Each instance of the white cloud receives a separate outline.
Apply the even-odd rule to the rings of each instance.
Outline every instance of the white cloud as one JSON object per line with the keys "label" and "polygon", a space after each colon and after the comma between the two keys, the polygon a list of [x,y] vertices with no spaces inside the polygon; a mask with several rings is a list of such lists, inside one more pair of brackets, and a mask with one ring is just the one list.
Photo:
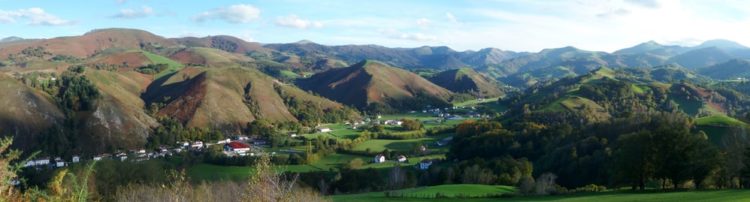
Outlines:
{"label": "white cloud", "polygon": [[209,20],[218,19],[226,21],[230,23],[249,23],[259,18],[260,16],[261,10],[256,7],[252,5],[246,4],[238,4],[226,7],[218,8],[208,11],[203,12],[197,15],[193,18],[195,21],[202,22]]}
{"label": "white cloud", "polygon": [[456,23],[458,22],[458,20],[454,14],[450,12],[446,12],[445,15],[449,22]]}
{"label": "white cloud", "polygon": [[0,10],[0,23],[14,23],[21,20],[27,20],[29,25],[44,25],[51,26],[70,25],[75,23],[72,21],[63,19],[51,14],[47,13],[43,9],[36,7],[31,8],[8,11]]}
{"label": "white cloud", "polygon": [[685,44],[681,41],[702,41],[719,38],[732,40],[745,44],[750,44],[750,17],[747,12],[728,10],[724,8],[736,8],[740,10],[748,8],[749,3],[725,1],[710,4],[722,4],[709,6],[704,3],[674,0],[662,0],[646,5],[634,3],[630,0],[612,0],[608,1],[586,0],[577,1],[527,2],[523,4],[525,12],[500,8],[480,8],[465,10],[477,16],[470,21],[461,21],[472,26],[450,27],[430,31],[429,33],[444,41],[450,46],[457,49],[477,49],[483,47],[493,47],[521,51],[538,51],[542,49],[572,45],[579,48],[590,50],[613,51],[651,40],[663,43],[667,42]]}
{"label": "white cloud", "polygon": [[422,33],[414,32],[416,33],[406,33],[393,29],[383,29],[379,31],[379,32],[389,38],[413,41],[426,42],[434,42],[438,40],[439,39],[435,36]]}
{"label": "white cloud", "polygon": [[416,23],[419,26],[426,27],[424,26],[428,26],[432,23],[431,22],[429,19],[425,18],[421,18],[417,20]]}
{"label": "white cloud", "polygon": [[298,16],[294,15],[288,15],[290,16],[279,17],[276,19],[275,24],[279,26],[294,28],[300,29],[317,28],[321,28],[323,25],[323,23],[318,21],[313,21],[300,18]]}
{"label": "white cloud", "polygon": [[136,18],[141,18],[150,16],[154,14],[154,12],[152,8],[147,6],[143,6],[141,10],[127,9],[122,9],[118,14],[111,16],[114,18],[125,18],[129,19]]}

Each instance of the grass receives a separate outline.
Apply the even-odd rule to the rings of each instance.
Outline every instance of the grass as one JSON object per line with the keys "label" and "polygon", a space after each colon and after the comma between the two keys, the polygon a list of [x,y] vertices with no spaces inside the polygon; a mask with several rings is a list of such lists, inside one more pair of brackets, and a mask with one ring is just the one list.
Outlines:
{"label": "grass", "polygon": [[154,63],[159,64],[166,64],[168,65],[168,69],[163,71],[156,75],[155,74],[155,78],[159,78],[165,75],[167,75],[175,72],[181,69],[184,65],[180,63],[165,57],[158,55],[152,53],[147,51],[142,51],[142,53]]}
{"label": "grass", "polygon": [[699,201],[750,201],[750,191],[746,190],[719,190],[717,191],[699,191],[677,192],[640,192],[618,191],[613,191],[598,193],[586,193],[565,195],[547,196],[528,196],[504,198],[446,198],[436,199],[432,198],[428,199],[424,198],[386,198],[382,192],[375,192],[359,194],[345,195],[337,195],[330,197],[335,201],[357,201],[361,202],[378,201],[408,201],[412,202],[421,201],[462,202],[505,201],[548,201],[571,202],[605,201],[612,202],[651,201],[667,202],[674,201],[682,202]]}
{"label": "grass", "polygon": [[373,192],[360,194],[344,195],[336,195],[332,197],[333,201],[386,201],[390,200],[397,201],[428,200],[436,200],[431,198],[437,193],[441,193],[448,197],[454,197],[460,195],[471,197],[480,197],[493,194],[511,193],[515,191],[515,188],[510,186],[488,185],[468,184],[452,184],[450,185],[443,185],[405,189],[396,191],[393,191],[408,197],[404,198],[386,198],[384,192]]}
{"label": "grass", "polygon": [[474,99],[462,102],[456,103],[454,103],[454,106],[461,107],[465,107],[476,106],[481,105],[486,103],[497,102],[497,101],[499,98],[500,97],[496,97],[494,98],[478,99]]}
{"label": "grass", "polygon": [[724,115],[714,115],[710,116],[703,117],[696,119],[696,125],[713,126],[726,126],[730,127],[743,126],[747,126],[747,123],[745,123],[741,121],[731,117]]}
{"label": "grass", "polygon": [[408,151],[412,150],[417,143],[421,143],[426,146],[430,149],[444,149],[442,148],[437,148],[434,146],[436,141],[444,138],[450,135],[440,135],[442,136],[428,137],[415,139],[397,140],[375,139],[368,140],[355,146],[352,150],[357,151],[365,151],[368,149],[373,152],[382,151],[386,149],[393,151]]}

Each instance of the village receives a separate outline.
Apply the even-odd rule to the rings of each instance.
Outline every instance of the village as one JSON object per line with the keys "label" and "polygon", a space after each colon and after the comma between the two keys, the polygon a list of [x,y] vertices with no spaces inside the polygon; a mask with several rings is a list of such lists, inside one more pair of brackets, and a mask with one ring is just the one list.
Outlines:
{"label": "village", "polygon": [[[27,161],[23,166],[39,169],[54,169],[88,161],[114,160],[119,161],[138,162],[153,159],[162,159],[186,152],[200,153],[211,147],[221,147],[223,154],[227,157],[240,157],[266,155],[274,156],[278,153],[287,154],[302,153],[306,150],[299,147],[280,148],[272,149],[269,144],[269,140],[254,136],[240,135],[235,135],[230,138],[212,142],[198,140],[189,142],[187,141],[177,142],[172,146],[161,146],[156,149],[149,150],[145,149],[136,149],[99,154],[85,158],[81,155],[74,155],[67,160],[60,157],[40,157]],[[363,120],[353,121],[345,121],[344,123],[319,125],[312,133],[306,134],[289,133],[288,137],[294,139],[315,138],[322,135],[338,138],[356,137],[362,132],[363,128],[381,124],[388,129],[393,129],[401,127],[405,119],[411,119],[418,120],[428,128],[449,124],[456,124],[466,119],[488,118],[489,115],[477,113],[475,107],[454,106],[450,108],[430,108],[419,111],[410,111],[405,114],[365,116]],[[410,159],[405,155],[401,154],[392,159],[388,159],[386,155],[376,154],[370,158],[369,163],[380,164],[388,162],[399,163],[408,163]],[[425,170],[441,158],[418,159],[418,163],[413,163],[417,169]],[[453,137],[445,137],[428,143],[432,147],[445,147]],[[419,150],[424,153],[429,153],[426,145],[422,145]]]}

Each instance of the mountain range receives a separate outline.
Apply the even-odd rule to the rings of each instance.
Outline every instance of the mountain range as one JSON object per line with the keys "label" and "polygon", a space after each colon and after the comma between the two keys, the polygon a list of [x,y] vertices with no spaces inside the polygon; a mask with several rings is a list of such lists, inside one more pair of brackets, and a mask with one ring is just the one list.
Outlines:
{"label": "mountain range", "polygon": [[[545,92],[541,87],[550,85],[567,86],[563,81],[591,74],[603,83],[623,78],[606,75],[619,74],[631,75],[627,81],[637,81],[634,86],[656,90],[664,85],[651,86],[653,82],[670,83],[689,82],[679,88],[692,88],[690,82],[744,78],[750,75],[750,49],[737,43],[716,39],[693,47],[664,45],[651,41],[610,53],[567,47],[547,49],[534,53],[487,48],[476,51],[458,51],[445,47],[392,48],[375,45],[351,45],[327,46],[308,41],[283,44],[262,44],[228,36],[168,38],[136,29],[100,29],[82,35],[44,39],[5,38],[0,43],[0,91],[3,95],[0,100],[6,107],[0,110],[0,133],[13,134],[21,148],[40,147],[35,142],[55,142],[68,141],[70,145],[95,145],[80,148],[81,152],[103,152],[142,146],[167,120],[177,122],[188,128],[205,128],[235,134],[247,129],[248,124],[256,120],[266,120],[273,123],[297,123],[309,128],[321,123],[362,118],[358,111],[391,112],[448,106],[468,96],[484,98],[504,96],[512,86],[525,93],[527,88]],[[738,106],[701,97],[712,106],[727,105],[706,110],[721,111]],[[578,107],[592,112],[607,110],[609,105],[592,105]],[[542,95],[527,94],[530,104],[549,99]],[[578,96],[578,101],[562,100],[561,103],[590,103],[595,99]],[[595,113],[594,120],[614,116],[608,113]],[[418,71],[432,72],[422,76]],[[541,108],[546,108],[544,104],[534,104]],[[710,98],[731,97],[717,95]],[[589,85],[584,83],[571,88]],[[634,87],[633,92],[641,91]]]}

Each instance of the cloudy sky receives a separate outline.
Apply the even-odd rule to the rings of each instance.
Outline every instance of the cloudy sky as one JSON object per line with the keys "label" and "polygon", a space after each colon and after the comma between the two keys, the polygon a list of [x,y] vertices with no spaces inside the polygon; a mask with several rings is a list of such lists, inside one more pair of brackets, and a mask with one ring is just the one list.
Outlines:
{"label": "cloudy sky", "polygon": [[328,45],[353,44],[375,44],[393,47],[407,47],[444,45],[458,50],[477,49],[488,47],[519,51],[532,51],[569,45],[588,50],[612,51],[651,40],[667,44],[693,45],[705,40],[723,38],[750,45],[750,0],[692,0],[688,1],[668,0],[497,0],[418,0],[406,1],[388,0],[368,1],[348,0],[307,1],[297,0],[268,0],[246,1],[218,0],[202,1],[134,0],[59,1],[55,0],[0,0],[0,38],[15,36],[27,38],[46,38],[59,36],[80,35],[92,29],[117,27],[142,29],[167,37],[219,35],[232,35],[251,41],[266,43],[293,42],[305,39]]}

